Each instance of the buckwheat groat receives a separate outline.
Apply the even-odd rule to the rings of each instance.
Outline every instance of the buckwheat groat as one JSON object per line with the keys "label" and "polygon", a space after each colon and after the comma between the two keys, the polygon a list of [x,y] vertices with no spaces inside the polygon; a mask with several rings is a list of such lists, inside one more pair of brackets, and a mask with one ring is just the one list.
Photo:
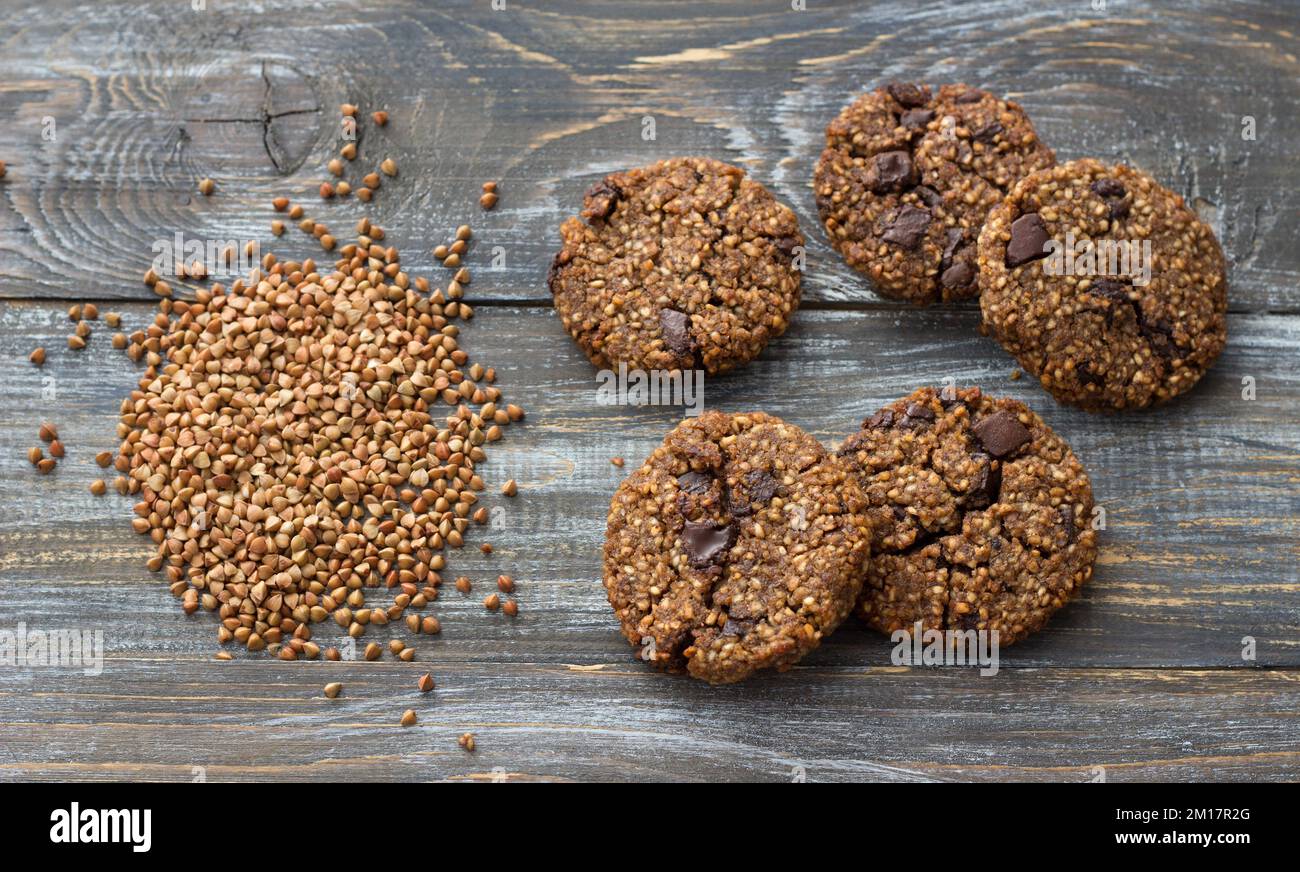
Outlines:
{"label": "buckwheat groat", "polygon": [[611,502],[604,551],[604,584],[625,636],[647,661],[671,671],[684,670],[711,683],[733,683],[764,667],[789,668],[828,636],[848,614],[860,590],[869,537],[862,494],[845,466],[800,429],[769,415],[708,413],[678,425],[637,471],[624,480]]}
{"label": "buckwheat groat", "polygon": [[[1133,409],[1161,403],[1191,388],[1220,354],[1226,341],[1227,294],[1224,256],[1211,230],[1173,193],[1142,172],[1126,166],[1109,167],[1088,158],[1038,172],[1023,179],[991,214],[978,243],[984,327],[1060,401],[1094,411]],[[1114,275],[1110,256],[1096,257],[1090,275],[1086,249],[1106,242],[1136,243],[1128,274]],[[1075,258],[1048,258],[1045,243],[1053,239],[1063,248],[1073,235]],[[1149,283],[1131,274],[1149,243]]]}
{"label": "buckwheat groat", "polygon": [[804,245],[795,214],[740,169],[708,158],[690,157],[665,160],[651,166],[610,175],[587,191],[581,216],[567,219],[560,228],[563,246],[552,262],[547,285],[566,329],[597,367],[611,367],[620,363],[646,370],[703,369],[710,374],[724,372],[755,358],[770,340],[783,333],[800,301],[801,274],[794,266],[795,249]]}
{"label": "buckwheat groat", "polygon": [[935,95],[928,86],[894,82],[867,93],[845,108],[826,130],[827,145],[816,166],[814,184],[820,215],[831,243],[852,267],[868,274],[881,294],[919,304],[971,297],[977,293],[976,242],[986,215],[1021,176],[1054,163],[1053,152],[1042,144],[1020,105],[964,84],[942,85]]}
{"label": "buckwheat groat", "polygon": [[1091,575],[1096,555],[1096,532],[1091,528],[1093,500],[1088,476],[1069,448],[1037,415],[1016,400],[987,398],[978,388],[923,388],[873,414],[837,453],[851,466],[866,495],[873,539],[867,577],[857,611],[868,624],[885,633],[911,628],[919,620],[925,629],[997,630],[999,645],[1006,646],[1043,627],[1051,615],[1074,596]]}

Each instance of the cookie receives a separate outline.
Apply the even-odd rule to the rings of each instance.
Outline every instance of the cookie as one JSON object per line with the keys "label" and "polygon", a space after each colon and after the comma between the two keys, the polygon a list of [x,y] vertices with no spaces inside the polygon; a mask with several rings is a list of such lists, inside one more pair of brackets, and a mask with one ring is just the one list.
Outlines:
{"label": "cookie", "polygon": [[712,411],[679,424],[638,470],[625,479],[612,499],[604,548],[604,585],[625,636],[645,660],[668,671],[683,671],[714,684],[735,682],[762,668],[787,669],[814,648],[847,617],[860,591],[869,538],[863,496],[845,466],[799,428],[762,413],[728,414]]}
{"label": "cookie", "polygon": [[1226,344],[1227,293],[1224,255],[1212,231],[1176,195],[1139,170],[1084,159],[1037,172],[1019,182],[1005,201],[992,211],[978,243],[983,325],[1059,401],[1095,411],[1141,408],[1169,400],[1194,386]]}
{"label": "cookie", "polygon": [[894,82],[866,93],[844,109],[826,128],[827,145],[815,167],[814,188],[820,216],[832,245],[850,266],[870,276],[880,294],[921,304],[972,297],[978,293],[976,245],[985,217],[1020,177],[1054,163],[1053,152],[1042,144],[1021,106],[965,84],[942,85],[935,94],[929,86]]}
{"label": "cookie", "polygon": [[756,358],[769,341],[783,333],[800,302],[801,276],[795,260],[804,243],[794,213],[738,168],[706,157],[667,159],[651,166],[610,175],[587,191],[581,216],[568,218],[560,228],[563,246],[554,259],[547,279],[554,303],[566,329],[596,366],[667,370],[703,369],[708,374],[722,373]]}
{"label": "cookie", "polygon": [[872,554],[857,612],[869,625],[885,633],[912,629],[919,620],[924,629],[998,631],[998,645],[1007,646],[1042,628],[1052,614],[1077,594],[1091,576],[1096,556],[1096,533],[1092,527],[1093,499],[1088,475],[1069,448],[1037,415],[1016,400],[988,398],[977,388],[924,388],[874,413],[836,453],[849,464],[867,497],[872,536]]}

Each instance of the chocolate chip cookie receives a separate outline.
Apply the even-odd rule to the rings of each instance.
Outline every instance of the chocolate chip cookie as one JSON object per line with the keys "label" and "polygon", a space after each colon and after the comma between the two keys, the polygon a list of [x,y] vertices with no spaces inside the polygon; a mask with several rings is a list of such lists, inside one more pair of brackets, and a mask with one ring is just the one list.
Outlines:
{"label": "chocolate chip cookie", "polygon": [[815,168],[814,186],[819,212],[830,241],[850,265],[869,276],[881,294],[919,304],[972,297],[978,293],[976,243],[986,216],[1020,177],[1054,163],[1054,153],[1042,143],[1020,105],[964,84],[942,85],[935,94],[929,86],[894,82],[866,93],[844,109],[826,129],[827,145]]}
{"label": "chocolate chip cookie", "polygon": [[862,494],[845,465],[827,453],[816,439],[777,418],[760,413],[728,414],[712,411],[678,425],[637,471],[624,480],[611,502],[604,551],[604,586],[626,637],[648,663],[715,683],[737,682],[761,668],[787,669],[819,644],[847,616],[861,588],[869,537]]}
{"label": "chocolate chip cookie", "polygon": [[560,228],[563,245],[550,267],[548,285],[565,328],[598,367],[612,367],[620,363],[644,370],[704,369],[709,375],[724,372],[755,358],[771,339],[783,334],[800,301],[803,238],[794,213],[740,169],[709,158],[693,157],[664,160],[651,166],[609,175],[587,192],[581,216],[567,219]]}
{"label": "chocolate chip cookie", "polygon": [[1139,170],[1086,159],[1039,171],[1020,181],[1001,205],[992,211],[978,243],[983,325],[1059,401],[1095,411],[1139,408],[1161,403],[1193,387],[1225,346],[1227,296],[1224,255],[1212,231],[1176,195]]}
{"label": "chocolate chip cookie", "polygon": [[857,612],[868,624],[885,633],[912,629],[919,620],[925,629],[998,631],[998,645],[1006,646],[1043,627],[1051,615],[1074,596],[1091,575],[1096,555],[1096,533],[1092,527],[1093,498],[1087,474],[1068,446],[1029,409],[1015,400],[988,398],[979,388],[923,388],[873,414],[837,453],[850,464],[868,500],[867,515],[872,527],[872,554]]}

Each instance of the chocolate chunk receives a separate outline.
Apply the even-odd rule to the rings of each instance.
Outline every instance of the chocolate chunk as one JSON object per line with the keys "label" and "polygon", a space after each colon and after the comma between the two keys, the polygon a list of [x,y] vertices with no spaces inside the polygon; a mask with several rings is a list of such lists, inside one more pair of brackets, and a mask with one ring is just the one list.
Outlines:
{"label": "chocolate chunk", "polygon": [[948,261],[965,238],[965,233],[961,228],[954,227],[946,229],[946,241],[942,256],[944,261]]}
{"label": "chocolate chunk", "polygon": [[1005,411],[999,411],[975,423],[971,429],[986,451],[995,458],[1004,458],[1031,440],[1031,434],[1019,421],[1015,416]]}
{"label": "chocolate chunk", "polygon": [[693,494],[702,494],[707,493],[714,479],[710,474],[693,471],[689,471],[678,477],[679,487],[682,492]]}
{"label": "chocolate chunk", "polygon": [[894,415],[891,409],[882,409],[872,415],[863,422],[863,429],[882,429],[891,427],[894,422]]}
{"label": "chocolate chunk", "polygon": [[895,150],[874,155],[867,174],[867,185],[876,193],[904,190],[916,181],[912,160],[907,151]]}
{"label": "chocolate chunk", "polygon": [[586,194],[584,208],[580,214],[590,222],[604,221],[613,211],[622,194],[621,190],[611,184],[605,179],[593,186]]}
{"label": "chocolate chunk", "polygon": [[1074,507],[1069,504],[1063,504],[1057,508],[1057,514],[1064,532],[1065,531],[1067,544],[1073,544],[1077,539],[1078,531],[1075,519]]}
{"label": "chocolate chunk", "polygon": [[1125,196],[1127,192],[1125,186],[1120,182],[1116,180],[1107,178],[1103,178],[1095,181],[1089,186],[1091,191],[1104,199],[1121,198]]}
{"label": "chocolate chunk", "polygon": [[1026,213],[1015,220],[1011,226],[1011,238],[1007,245],[1006,264],[1008,268],[1014,268],[1026,263],[1046,257],[1048,253],[1043,247],[1049,238],[1045,224],[1037,213]]}
{"label": "chocolate chunk", "polygon": [[1100,370],[1096,368],[1096,364],[1091,361],[1081,361],[1075,368],[1076,376],[1081,383],[1098,386],[1104,386],[1105,382],[1105,374]]}
{"label": "chocolate chunk", "polygon": [[909,429],[920,430],[935,420],[935,413],[927,404],[920,402],[913,402],[906,408],[903,419],[898,424]]}
{"label": "chocolate chunk", "polygon": [[977,141],[985,143],[992,142],[999,133],[1003,132],[1004,128],[998,121],[992,121],[980,127],[972,133],[972,138]]}
{"label": "chocolate chunk", "polygon": [[885,87],[893,99],[905,107],[911,108],[922,107],[930,100],[930,91],[926,86],[910,83],[891,82]]}
{"label": "chocolate chunk", "polygon": [[905,204],[893,212],[881,237],[885,241],[897,244],[907,249],[913,249],[919,244],[931,222],[931,214],[926,210]]}
{"label": "chocolate chunk", "polygon": [[1138,312],[1137,303],[1129,298],[1130,286],[1123,282],[1105,278],[1093,280],[1087,289],[1087,294],[1106,300],[1108,304],[1105,315],[1105,321],[1108,328],[1113,325],[1116,315],[1126,307],[1131,307],[1137,316]]}
{"label": "chocolate chunk", "polygon": [[953,256],[965,238],[965,232],[960,228],[952,227],[947,230],[946,242],[940,264],[940,281],[943,287],[950,289],[965,287],[975,278],[975,269],[966,258],[953,262]]}
{"label": "chocolate chunk", "polygon": [[1139,332],[1147,341],[1152,351],[1168,361],[1185,355],[1183,349],[1174,341],[1172,325],[1162,319],[1148,320],[1142,312],[1138,309]]}
{"label": "chocolate chunk", "polygon": [[907,408],[905,413],[907,417],[927,421],[934,421],[936,416],[934,411],[927,405],[923,403],[912,403]]}
{"label": "chocolate chunk", "polygon": [[693,342],[689,332],[690,320],[688,314],[669,308],[662,308],[660,312],[660,320],[665,346],[671,353],[678,357],[690,357],[693,352]]}
{"label": "chocolate chunk", "polygon": [[1127,304],[1132,302],[1129,296],[1130,285],[1112,279],[1103,278],[1092,281],[1087,290],[1088,294],[1101,297],[1114,303]]}
{"label": "chocolate chunk", "polygon": [[960,402],[957,390],[954,385],[945,385],[941,390],[939,394],[939,398],[942,405],[945,409],[950,408]]}
{"label": "chocolate chunk", "polygon": [[774,496],[779,487],[779,482],[765,470],[749,470],[741,479],[741,495],[731,494],[728,500],[731,513],[737,516],[749,516],[752,512],[752,504],[764,505]]}
{"label": "chocolate chunk", "polygon": [[962,260],[953,264],[941,273],[940,280],[943,287],[949,289],[968,287],[975,276],[975,272],[968,261]]}
{"label": "chocolate chunk", "polygon": [[1105,178],[1093,182],[1089,187],[1092,192],[1105,200],[1108,205],[1110,219],[1126,217],[1131,209],[1131,204],[1124,199],[1127,192],[1125,186],[1116,180]]}
{"label": "chocolate chunk", "polygon": [[980,472],[970,492],[968,503],[969,508],[983,508],[997,502],[1000,492],[1002,476],[1000,463],[984,452],[977,452],[971,457],[980,463]]}
{"label": "chocolate chunk", "polygon": [[735,542],[736,530],[731,524],[719,525],[686,521],[681,536],[682,545],[690,565],[698,569],[706,568],[722,559]]}
{"label": "chocolate chunk", "polygon": [[923,129],[934,117],[935,113],[931,110],[918,108],[905,111],[900,118],[900,123],[905,127],[911,129]]}
{"label": "chocolate chunk", "polygon": [[764,470],[751,470],[744,475],[743,480],[751,502],[760,503],[767,503],[775,494],[779,487],[779,483],[771,474]]}
{"label": "chocolate chunk", "polygon": [[914,190],[919,199],[932,209],[943,203],[943,196],[937,191],[927,186],[917,186]]}
{"label": "chocolate chunk", "polygon": [[962,104],[978,102],[985,96],[985,92],[978,89],[971,89],[962,93],[956,98],[956,102]]}
{"label": "chocolate chunk", "polygon": [[800,245],[800,240],[792,236],[786,236],[776,240],[776,247],[787,257],[793,257],[794,250]]}

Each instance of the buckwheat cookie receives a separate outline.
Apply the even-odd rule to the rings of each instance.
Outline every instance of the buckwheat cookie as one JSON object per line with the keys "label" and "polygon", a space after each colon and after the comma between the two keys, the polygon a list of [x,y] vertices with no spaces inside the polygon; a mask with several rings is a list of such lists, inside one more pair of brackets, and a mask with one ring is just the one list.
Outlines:
{"label": "buckwheat cookie", "polygon": [[801,429],[762,413],[728,414],[712,411],[679,424],[636,472],[625,479],[612,499],[604,548],[604,586],[626,637],[648,663],[718,684],[738,681],[763,668],[787,669],[819,644],[847,616],[861,588],[869,537],[862,494],[844,465]]}
{"label": "buckwheat cookie", "polygon": [[1001,205],[993,209],[978,243],[983,325],[1057,400],[1094,411],[1133,409],[1163,402],[1191,388],[1218,356],[1226,343],[1227,294],[1224,255],[1212,231],[1176,195],[1139,170],[1083,159],[1037,172],[1020,181]]}
{"label": "buckwheat cookie", "polygon": [[998,644],[1009,645],[1042,628],[1052,614],[1076,594],[1091,575],[1096,555],[1096,534],[1092,527],[1093,499],[1088,475],[1069,448],[1037,415],[1016,400],[988,398],[977,388],[926,388],[877,411],[842,446],[837,455],[849,463],[866,495],[872,534],[872,554],[857,612],[870,625],[887,634],[922,623],[924,629],[998,631]]}
{"label": "buckwheat cookie", "polygon": [[863,94],[826,127],[827,144],[815,168],[814,187],[820,215],[830,241],[851,266],[869,276],[881,294],[919,304],[972,297],[978,293],[976,243],[986,215],[1022,175],[1054,164],[1054,153],[1041,142],[1021,106],[965,84],[942,85],[935,94],[929,86],[894,82]]}
{"label": "buckwheat cookie", "polygon": [[620,363],[646,370],[704,369],[709,375],[724,372],[755,358],[771,339],[783,334],[800,302],[801,278],[794,259],[803,242],[794,213],[740,169],[707,157],[667,159],[651,166],[610,175],[587,191],[581,216],[568,218],[560,228],[563,245],[550,267],[548,285],[565,328],[597,367],[612,367]]}

